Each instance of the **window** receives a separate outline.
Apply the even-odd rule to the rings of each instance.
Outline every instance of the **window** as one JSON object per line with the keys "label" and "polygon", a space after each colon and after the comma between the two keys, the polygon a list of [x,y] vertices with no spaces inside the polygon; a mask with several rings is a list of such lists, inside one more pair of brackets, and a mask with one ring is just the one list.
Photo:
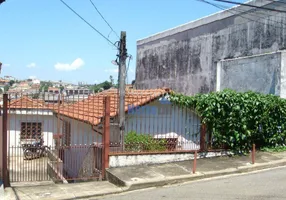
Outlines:
{"label": "window", "polygon": [[32,122],[22,122],[21,125],[21,139],[40,139],[42,136],[42,123]]}
{"label": "window", "polygon": [[63,128],[62,126],[63,130],[62,129],[63,137],[63,145],[68,146],[72,145],[71,144],[71,123],[67,121],[63,121]]}

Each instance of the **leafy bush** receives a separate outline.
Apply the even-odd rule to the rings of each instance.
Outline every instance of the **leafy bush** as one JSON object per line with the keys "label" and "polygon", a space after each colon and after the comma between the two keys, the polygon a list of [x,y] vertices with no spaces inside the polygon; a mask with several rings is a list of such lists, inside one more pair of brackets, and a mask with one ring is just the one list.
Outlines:
{"label": "leafy bush", "polygon": [[157,140],[150,135],[142,134],[138,134],[134,131],[130,131],[125,137],[125,151],[139,152],[152,151],[165,151],[166,149],[167,141],[164,139]]}
{"label": "leafy bush", "polygon": [[267,147],[283,146],[286,141],[286,131],[285,127],[286,111],[286,100],[273,95],[265,95],[253,92],[248,92],[242,93],[229,90],[225,90],[220,92],[215,92],[207,94],[200,94],[193,96],[186,96],[179,94],[171,94],[170,100],[177,105],[194,109],[202,117],[202,122],[206,124],[208,128],[208,132],[212,134],[212,142],[214,146],[220,146],[225,145],[237,152],[248,152],[254,142],[258,148]]}

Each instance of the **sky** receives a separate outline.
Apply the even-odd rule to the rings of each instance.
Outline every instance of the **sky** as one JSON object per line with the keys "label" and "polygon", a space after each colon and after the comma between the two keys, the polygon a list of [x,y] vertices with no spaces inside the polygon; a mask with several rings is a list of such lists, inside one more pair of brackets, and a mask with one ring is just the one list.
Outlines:
{"label": "sky", "polygon": [[[99,83],[108,80],[111,74],[117,81],[118,73],[118,66],[114,65],[112,61],[116,60],[117,49],[108,42],[72,12],[59,0],[6,0],[0,7],[0,60],[3,64],[0,76],[2,77],[7,75],[15,77],[18,79],[37,78],[41,80],[63,81],[72,83],[85,82],[89,84]],[[127,35],[127,46],[128,52],[133,58],[130,63],[127,79],[129,83],[135,79],[136,57],[136,41],[154,34],[220,11],[219,9],[207,4],[194,0],[92,0],[98,9],[119,36],[121,31],[126,31]],[[118,37],[110,29],[93,7],[89,0],[63,0],[112,42],[118,41]],[[222,5],[231,6],[233,5],[220,3]],[[242,0],[236,2],[245,2]],[[212,0],[210,2],[217,3]]]}

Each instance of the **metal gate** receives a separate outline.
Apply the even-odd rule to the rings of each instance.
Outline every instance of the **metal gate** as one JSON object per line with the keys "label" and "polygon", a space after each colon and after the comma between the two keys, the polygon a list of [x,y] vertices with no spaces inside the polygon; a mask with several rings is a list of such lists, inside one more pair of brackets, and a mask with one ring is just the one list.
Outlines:
{"label": "metal gate", "polygon": [[[3,136],[7,132],[7,176],[9,176],[10,182],[45,181],[50,180],[62,182],[72,182],[84,180],[99,180],[103,178],[104,170],[108,160],[108,152],[103,147],[104,133],[110,129],[104,127],[105,109],[103,98],[94,97],[94,95],[83,96],[77,95],[70,95],[64,96],[57,93],[31,94],[18,94],[3,94]],[[2,169],[6,165],[1,163]],[[1,173],[4,177],[6,173]],[[7,111],[7,116],[4,115]]]}

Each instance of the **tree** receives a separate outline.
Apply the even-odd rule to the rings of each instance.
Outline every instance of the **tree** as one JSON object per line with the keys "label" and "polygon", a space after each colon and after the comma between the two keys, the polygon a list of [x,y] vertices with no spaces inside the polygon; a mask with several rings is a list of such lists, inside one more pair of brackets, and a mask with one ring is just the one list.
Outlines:
{"label": "tree", "polygon": [[48,92],[49,85],[46,85],[43,87],[44,91],[44,92]]}
{"label": "tree", "polygon": [[7,92],[9,90],[10,86],[9,85],[5,85],[4,88],[4,92]]}
{"label": "tree", "polygon": [[102,88],[105,90],[110,89],[112,86],[111,82],[106,81],[102,83]]}
{"label": "tree", "polygon": [[64,88],[64,86],[60,85],[60,92],[63,92]]}
{"label": "tree", "polygon": [[32,98],[34,99],[38,99],[39,97],[39,93],[34,93],[36,94],[32,94]]}
{"label": "tree", "polygon": [[135,84],[135,80],[133,80],[131,84],[134,85]]}
{"label": "tree", "polygon": [[43,91],[43,89],[46,93],[48,90],[48,88],[53,86],[53,84],[49,81],[50,82],[41,81],[40,86],[40,91]]}
{"label": "tree", "polygon": [[10,87],[11,86],[16,82],[14,80],[10,80],[9,83]]}
{"label": "tree", "polygon": [[0,94],[3,94],[3,89],[0,89]]}
{"label": "tree", "polygon": [[110,77],[110,82],[113,87],[114,83],[114,79],[112,75],[110,75],[109,79]]}

